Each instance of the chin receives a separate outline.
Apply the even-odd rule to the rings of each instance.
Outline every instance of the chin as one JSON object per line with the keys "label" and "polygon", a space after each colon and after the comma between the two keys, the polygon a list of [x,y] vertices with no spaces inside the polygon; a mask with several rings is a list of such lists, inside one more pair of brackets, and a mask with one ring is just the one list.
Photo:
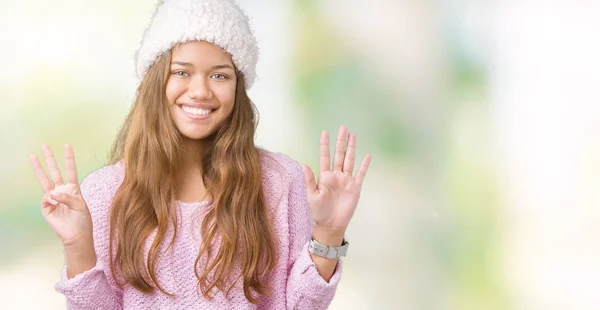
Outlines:
{"label": "chin", "polygon": [[201,140],[206,138],[210,136],[211,133],[205,132],[192,132],[180,131],[183,137],[192,140]]}

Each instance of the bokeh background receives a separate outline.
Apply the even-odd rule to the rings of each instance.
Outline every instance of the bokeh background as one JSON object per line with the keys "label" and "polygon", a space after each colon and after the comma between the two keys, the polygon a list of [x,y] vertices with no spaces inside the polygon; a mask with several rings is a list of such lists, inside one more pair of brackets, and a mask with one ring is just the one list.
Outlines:
{"label": "bokeh background", "polygon": [[[262,114],[257,139],[262,147],[285,153],[301,162],[316,166],[319,131],[335,131],[343,123],[358,135],[359,155],[374,154],[358,209],[347,233],[352,245],[345,261],[345,273],[330,309],[600,309],[600,83],[600,5],[599,1],[489,0],[239,0],[240,5],[251,15],[261,49],[258,81],[249,93]],[[74,145],[81,179],[106,163],[107,151],[132,102],[137,83],[133,73],[133,55],[154,10],[154,1],[130,0],[79,1],[1,0],[0,11],[0,157],[0,309],[64,309],[64,297],[53,290],[63,263],[61,244],[40,215],[39,203],[42,193],[30,168],[27,156],[41,153],[40,144],[47,141],[61,159],[64,142]]]}

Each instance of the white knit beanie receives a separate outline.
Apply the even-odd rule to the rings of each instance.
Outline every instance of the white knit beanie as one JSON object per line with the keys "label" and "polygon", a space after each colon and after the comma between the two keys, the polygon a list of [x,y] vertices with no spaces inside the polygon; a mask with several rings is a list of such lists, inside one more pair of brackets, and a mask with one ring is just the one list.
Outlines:
{"label": "white knit beanie", "polygon": [[135,55],[136,71],[137,77],[141,80],[158,57],[169,50],[177,44],[192,41],[206,41],[214,44],[231,54],[233,62],[239,71],[244,74],[246,88],[250,88],[254,83],[256,76],[256,67],[259,52],[256,39],[250,27],[248,18],[240,8],[231,0],[160,0],[150,24],[144,33],[141,45]]}

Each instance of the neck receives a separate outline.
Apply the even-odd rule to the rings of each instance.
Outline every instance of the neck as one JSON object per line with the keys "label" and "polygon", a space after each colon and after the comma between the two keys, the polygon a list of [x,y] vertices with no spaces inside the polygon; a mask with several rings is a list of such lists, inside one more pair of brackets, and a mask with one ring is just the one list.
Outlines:
{"label": "neck", "polygon": [[202,165],[204,146],[203,140],[194,140],[185,138],[183,142],[184,150],[183,158],[183,162],[181,167],[183,172],[194,170],[201,169]]}
{"label": "neck", "polygon": [[204,200],[205,190],[202,177],[202,164],[204,148],[203,140],[196,140],[186,139],[183,141],[184,147],[183,161],[181,167],[181,172],[179,180],[178,190],[176,194],[178,200],[187,202]]}

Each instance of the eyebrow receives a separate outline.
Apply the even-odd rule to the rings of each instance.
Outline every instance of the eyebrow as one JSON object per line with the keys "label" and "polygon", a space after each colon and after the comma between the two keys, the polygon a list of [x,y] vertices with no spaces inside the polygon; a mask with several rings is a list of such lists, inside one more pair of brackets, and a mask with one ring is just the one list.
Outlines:
{"label": "eyebrow", "polygon": [[[231,65],[227,64],[222,64],[220,65],[216,65],[210,68],[214,70],[220,69],[223,69],[228,68],[234,70],[234,69]],[[178,65],[186,67],[193,67],[193,64],[188,62],[173,61],[172,64],[173,65]]]}

